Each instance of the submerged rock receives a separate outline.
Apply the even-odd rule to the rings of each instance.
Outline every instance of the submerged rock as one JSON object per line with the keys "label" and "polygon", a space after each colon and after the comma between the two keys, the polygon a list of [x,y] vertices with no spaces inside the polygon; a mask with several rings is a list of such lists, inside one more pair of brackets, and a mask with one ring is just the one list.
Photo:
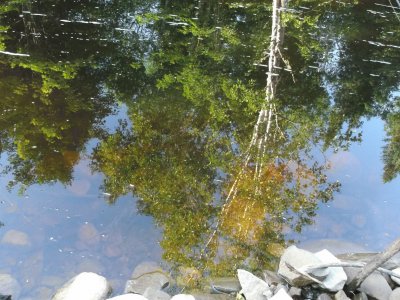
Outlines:
{"label": "submerged rock", "polygon": [[30,241],[27,234],[21,231],[15,230],[13,229],[6,232],[1,241],[1,243],[14,245],[19,246],[28,246],[30,245]]}
{"label": "submerged rock", "polygon": [[271,289],[267,283],[249,272],[238,268],[237,274],[238,272],[238,278],[242,288],[241,292],[245,297],[246,299],[251,300],[263,300],[272,296],[272,292]]}
{"label": "submerged rock", "polygon": [[165,272],[155,263],[151,262],[145,262],[138,265],[135,269],[132,274],[131,279],[126,282],[124,293],[135,293],[143,295],[148,288],[152,288],[156,290],[161,290],[169,285],[169,278]]}
{"label": "submerged rock", "polygon": [[75,300],[79,299],[92,300],[103,300],[107,298],[111,292],[111,287],[105,278],[95,273],[85,272],[76,276],[63,285],[64,286],[58,290],[56,294],[52,298],[52,300]]}

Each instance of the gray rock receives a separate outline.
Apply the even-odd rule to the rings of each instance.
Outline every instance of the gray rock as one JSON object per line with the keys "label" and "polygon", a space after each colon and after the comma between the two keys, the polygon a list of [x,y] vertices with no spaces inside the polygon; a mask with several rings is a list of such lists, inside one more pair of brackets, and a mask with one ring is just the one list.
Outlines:
{"label": "gray rock", "polygon": [[[329,272],[327,277],[323,281],[321,287],[328,290],[332,292],[336,292],[343,289],[345,282],[346,284],[347,276],[342,267],[331,267],[327,269]],[[321,251],[314,254],[324,263],[339,263],[340,261],[331,253],[325,249]]]}
{"label": "gray rock", "polygon": [[301,288],[295,287],[291,287],[289,291],[289,295],[292,297],[301,297]]}
{"label": "gray rock", "polygon": [[56,293],[52,298],[52,300],[74,300],[78,299],[93,300],[103,300],[107,298],[111,292],[111,287],[105,278],[95,273],[87,272],[83,272],[73,278],[66,283]]}
{"label": "gray rock", "polygon": [[154,300],[170,300],[171,298],[171,296],[165,292],[158,289],[152,288],[154,287],[148,287],[143,294],[143,296],[149,299]]}
{"label": "gray rock", "polygon": [[[362,262],[366,263],[370,261],[378,253],[347,253],[345,254],[337,255],[337,259],[338,258],[344,261]],[[381,267],[387,269],[391,270],[396,268],[399,267],[399,258],[397,257],[392,257],[391,259],[384,263],[383,263]]]}
{"label": "gray rock", "polygon": [[389,300],[399,300],[400,298],[400,288],[395,288],[397,289],[393,290],[389,297]]}
{"label": "gray rock", "polygon": [[[285,289],[281,289],[272,297],[267,299],[274,300],[293,300],[293,298],[287,293]],[[251,300],[253,299],[251,298],[245,298]],[[266,299],[265,297],[264,299]]]}
{"label": "gray rock", "polygon": [[323,293],[319,295],[317,299],[318,300],[332,300],[332,298],[329,294],[325,293]]}
{"label": "gray rock", "polygon": [[377,299],[378,300],[387,300],[392,292],[392,291],[389,285],[385,279],[381,274],[377,273],[373,273],[367,277],[360,286],[358,290],[365,293],[369,296]]}
{"label": "gray rock", "polygon": [[238,268],[237,274],[238,272],[238,278],[242,288],[241,292],[245,297],[246,299],[251,300],[264,300],[272,296],[272,292],[269,286],[266,282],[255,276],[249,272]]}
{"label": "gray rock", "polygon": [[232,278],[229,277],[225,278],[218,278],[212,279],[210,283],[211,288],[210,293],[217,292],[221,292],[229,294],[232,293],[236,293],[240,291],[241,289],[240,283],[237,278]]}
{"label": "gray rock", "polygon": [[352,267],[343,267],[345,274],[346,272],[347,279],[346,284],[349,284],[357,275],[360,271],[360,268]]}
{"label": "gray rock", "polygon": [[[286,263],[287,263],[296,268],[299,269],[304,266],[313,265],[322,263],[320,259],[318,258],[312,253],[308,251],[300,249],[295,246],[291,246],[286,249],[282,256],[279,264],[278,275],[282,276],[287,282],[293,286],[297,286],[299,287],[307,285],[315,282],[307,277],[306,277],[292,271],[287,267]],[[319,278],[324,278],[329,274],[327,269],[322,270],[320,269],[313,273],[313,276],[317,276]]]}
{"label": "gray rock", "polygon": [[18,299],[21,292],[21,288],[19,284],[16,279],[11,276],[11,275],[4,273],[5,274],[0,274],[0,294],[7,295],[12,295],[13,299]]}
{"label": "gray rock", "polygon": [[123,295],[118,296],[111,298],[106,299],[108,300],[148,300],[148,299],[141,295],[137,294],[125,294]]}
{"label": "gray rock", "polygon": [[[400,278],[399,278],[392,276],[391,275],[391,279],[396,283],[398,284],[396,285],[400,285]],[[397,274],[400,275],[400,268],[394,268],[396,269],[393,270],[391,271]]]}
{"label": "gray rock", "polygon": [[334,300],[351,300],[351,299],[347,297],[347,296],[343,290],[342,290],[338,292],[337,292],[334,297]]}
{"label": "gray rock", "polygon": [[164,288],[169,285],[169,278],[163,270],[156,264],[152,262],[144,262],[137,266],[133,272],[130,280],[127,281],[125,286],[124,293],[131,293],[144,294],[147,288],[152,288],[156,290],[160,290]]}
{"label": "gray rock", "polygon": [[186,294],[179,294],[174,296],[170,299],[173,300],[197,300],[194,297],[194,296]]}
{"label": "gray rock", "polygon": [[361,292],[353,296],[353,300],[368,300],[368,296],[363,292]]}
{"label": "gray rock", "polygon": [[28,246],[30,245],[30,241],[27,234],[21,231],[15,230],[14,231],[13,229],[6,232],[1,241],[1,243],[9,244],[19,246]]}

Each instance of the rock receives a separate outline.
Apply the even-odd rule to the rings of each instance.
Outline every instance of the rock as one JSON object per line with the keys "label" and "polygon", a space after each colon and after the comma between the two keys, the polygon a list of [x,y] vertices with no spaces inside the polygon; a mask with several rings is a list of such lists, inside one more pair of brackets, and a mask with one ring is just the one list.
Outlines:
{"label": "rock", "polygon": [[134,294],[130,293],[131,294],[126,294],[117,296],[112,298],[108,298],[107,300],[149,300],[143,296],[138,294]]}
{"label": "rock", "polygon": [[0,294],[5,295],[11,295],[14,299],[18,299],[21,292],[21,288],[19,284],[16,279],[11,276],[11,275],[4,273],[5,274],[0,274]]}
{"label": "rock", "polygon": [[178,285],[186,286],[196,288],[201,284],[202,277],[202,273],[197,269],[193,267],[188,267],[182,266],[180,267],[179,268],[179,273],[176,279]]}
{"label": "rock", "polygon": [[370,275],[363,281],[358,290],[365,293],[369,296],[377,299],[378,300],[387,300],[392,292],[392,291],[389,285],[385,279],[381,274],[377,273],[373,273]]}
{"label": "rock", "polygon": [[169,280],[167,276],[165,274],[156,272],[157,273],[152,273],[146,274],[136,279],[132,279],[127,281],[125,286],[124,293],[131,293],[144,294],[147,288],[151,287],[157,290],[160,290],[165,287],[169,285]]}
{"label": "rock", "polygon": [[154,300],[170,300],[171,298],[171,296],[165,292],[158,289],[152,288],[154,287],[148,287],[143,294],[143,296],[149,299]]}
{"label": "rock", "polygon": [[271,285],[286,284],[286,282],[274,272],[268,270],[265,270],[263,271],[264,279],[269,285]]}
{"label": "rock", "polygon": [[15,230],[14,231],[13,229],[6,232],[1,241],[1,243],[9,244],[13,245],[22,246],[29,246],[30,244],[30,242],[27,234],[21,231]]}
{"label": "rock", "polygon": [[344,267],[343,269],[346,274],[347,278],[346,284],[349,284],[357,275],[360,271],[360,268],[352,267]]}
{"label": "rock", "polygon": [[211,293],[215,292],[232,293],[236,293],[240,291],[241,289],[240,283],[237,278],[233,278],[227,277],[229,278],[220,278],[212,279],[210,283],[211,289]]}
{"label": "rock", "polygon": [[76,276],[63,285],[64,286],[58,290],[56,294],[52,298],[52,300],[74,300],[78,299],[93,300],[102,300],[106,299],[111,292],[111,288],[109,284],[105,278],[95,273],[85,272]]}
{"label": "rock", "polygon": [[291,287],[289,291],[289,295],[292,297],[297,297],[297,298],[301,297],[301,288],[295,287]]}
{"label": "rock", "polygon": [[[286,262],[297,269],[307,265],[311,265],[322,264],[321,260],[312,253],[305,250],[300,249],[295,246],[291,246],[286,249],[282,256],[279,264],[278,275],[282,276],[290,285],[300,287],[313,283],[314,281],[306,277],[292,271],[286,266]],[[329,271],[326,269],[318,269],[317,271],[312,273],[312,275],[318,277],[319,279],[324,278],[328,275]]]}
{"label": "rock", "polygon": [[170,299],[173,300],[197,300],[194,297],[194,296],[186,294],[179,294],[174,296]]}
{"label": "rock", "polygon": [[[399,278],[392,276],[391,275],[391,279],[396,283],[399,285],[400,285],[400,278]],[[400,268],[396,268],[393,270],[391,271],[399,275],[400,277]]]}
{"label": "rock", "polygon": [[131,293],[144,294],[147,288],[153,288],[156,290],[161,290],[169,285],[169,277],[165,273],[156,263],[150,262],[143,262],[136,267],[131,276],[131,279],[126,282],[124,293]]}
{"label": "rock", "polygon": [[272,292],[269,286],[266,282],[255,276],[249,272],[241,269],[238,269],[237,271],[240,284],[242,289],[240,293],[244,295],[246,299],[251,300],[263,300],[272,296]]}
{"label": "rock", "polygon": [[332,298],[329,294],[325,293],[323,293],[319,295],[317,299],[318,300],[332,300]]}
{"label": "rock", "polygon": [[389,300],[396,300],[400,299],[400,288],[397,288],[393,290],[389,297]]}
{"label": "rock", "polygon": [[12,299],[11,295],[0,295],[0,300],[12,300]]}
{"label": "rock", "polygon": [[[362,292],[360,293],[359,293],[353,296],[353,300],[368,300],[368,296],[363,292]],[[399,297],[398,299],[400,299]]]}
{"label": "rock", "polygon": [[[272,300],[293,300],[291,296],[284,290],[286,289],[279,289],[279,291],[272,297],[268,299]],[[251,298],[245,298],[251,300],[253,299]]]}
{"label": "rock", "polygon": [[[329,272],[327,277],[323,280],[321,287],[328,290],[332,292],[336,292],[343,289],[345,282],[346,284],[347,276],[342,267],[330,267],[326,269],[329,271]],[[338,259],[326,249],[321,251],[314,254],[324,263],[340,263],[340,260]]]}
{"label": "rock", "polygon": [[334,300],[350,300],[350,297],[349,299],[343,290],[342,290],[340,292],[339,290],[336,294],[335,293]]}
{"label": "rock", "polygon": [[93,224],[89,223],[86,223],[80,227],[79,230],[78,235],[80,240],[84,243],[88,245],[96,245],[100,240],[100,236],[97,230]]}

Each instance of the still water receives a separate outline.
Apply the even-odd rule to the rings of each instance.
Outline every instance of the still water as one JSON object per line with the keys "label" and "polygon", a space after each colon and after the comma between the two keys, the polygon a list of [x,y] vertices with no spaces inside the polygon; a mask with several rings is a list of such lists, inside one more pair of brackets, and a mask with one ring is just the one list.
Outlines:
{"label": "still water", "polygon": [[[399,213],[400,130],[399,96],[400,88],[400,7],[387,1],[305,2],[292,0],[281,14],[284,33],[279,52],[280,67],[267,74],[271,24],[271,5],[269,1],[219,2],[206,0],[171,3],[167,1],[5,1],[0,5],[0,147],[1,151],[0,208],[0,272],[12,275],[20,284],[19,299],[48,299],[64,281],[82,271],[93,271],[108,277],[117,295],[137,264],[147,260],[156,261],[175,274],[181,266],[194,268],[206,276],[227,276],[240,267],[256,270],[273,266],[285,245],[295,242],[304,243],[322,239],[352,242],[369,251],[380,251],[400,234]],[[274,97],[266,96],[267,76],[278,79]],[[256,125],[260,110],[270,113],[270,121]]]}

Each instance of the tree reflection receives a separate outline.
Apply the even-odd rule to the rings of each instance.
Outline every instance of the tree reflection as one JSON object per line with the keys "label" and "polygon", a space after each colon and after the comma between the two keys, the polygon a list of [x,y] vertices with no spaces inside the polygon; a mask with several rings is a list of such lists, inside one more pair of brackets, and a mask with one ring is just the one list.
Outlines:
{"label": "tree reflection", "polygon": [[[31,54],[29,58],[0,56],[0,108],[1,150],[9,153],[8,171],[14,175],[14,184],[47,183],[56,180],[66,184],[71,182],[73,168],[82,156],[87,141],[94,137],[100,140],[91,157],[93,170],[105,174],[103,188],[112,204],[121,195],[131,193],[137,197],[140,212],[151,216],[164,231],[162,242],[165,259],[177,265],[193,266],[220,275],[231,272],[245,262],[256,268],[269,267],[285,243],[285,234],[289,229],[299,231],[313,220],[319,202],[329,201],[338,187],[337,183],[327,181],[325,173],[329,165],[318,148],[345,147],[362,137],[354,132],[365,117],[380,116],[387,121],[388,142],[384,150],[385,180],[391,180],[399,172],[398,143],[398,113],[393,108],[396,104],[393,94],[397,87],[399,74],[395,67],[398,57],[393,46],[399,31],[395,22],[387,22],[367,12],[377,5],[369,1],[328,2],[306,1],[310,9],[293,0],[290,7],[281,9],[282,24],[285,28],[284,42],[278,45],[274,67],[267,74],[271,4],[254,1],[239,3],[205,0],[170,3],[166,1],[56,2],[54,9],[46,1],[33,8],[50,17],[40,18],[8,1],[1,11],[0,49]],[[106,132],[101,122],[111,111],[117,101],[127,106],[129,120],[121,121],[115,132]],[[253,129],[260,111],[265,114],[255,135]],[[265,82],[273,80],[280,88],[269,89]],[[384,55],[391,63],[377,62]],[[386,47],[376,45],[380,40],[386,40]],[[365,23],[371,26],[366,37]]]}

